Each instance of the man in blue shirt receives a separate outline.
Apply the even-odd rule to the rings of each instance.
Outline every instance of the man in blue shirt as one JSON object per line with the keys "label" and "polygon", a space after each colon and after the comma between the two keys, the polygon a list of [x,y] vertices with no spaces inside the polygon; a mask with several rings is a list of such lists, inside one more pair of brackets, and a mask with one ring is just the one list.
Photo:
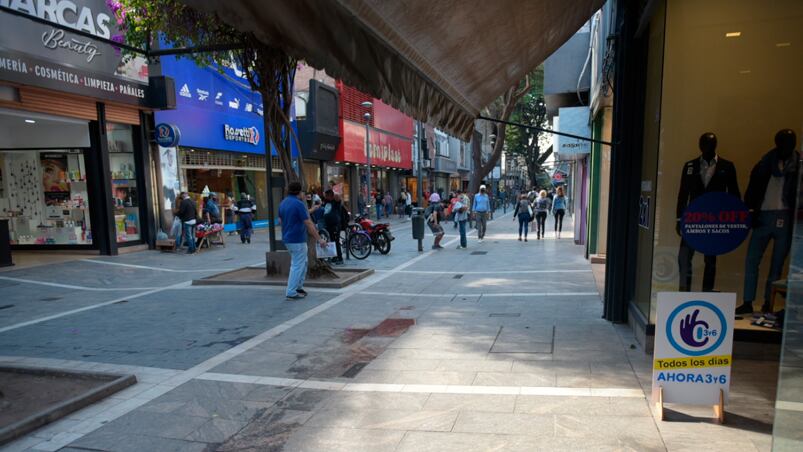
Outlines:
{"label": "man in blue shirt", "polygon": [[478,233],[478,241],[482,243],[486,231],[488,215],[490,211],[490,201],[488,196],[486,193],[486,185],[480,185],[480,192],[475,195],[473,203],[473,210],[476,214],[476,225]]}
{"label": "man in blue shirt", "polygon": [[321,246],[326,246],[327,241],[320,237],[315,226],[311,221],[307,207],[303,200],[305,196],[299,182],[291,182],[288,187],[288,195],[279,206],[279,216],[282,228],[282,239],[291,257],[291,265],[286,293],[287,299],[292,300],[303,298],[308,294],[303,288],[303,286],[307,271],[307,233],[311,234]]}

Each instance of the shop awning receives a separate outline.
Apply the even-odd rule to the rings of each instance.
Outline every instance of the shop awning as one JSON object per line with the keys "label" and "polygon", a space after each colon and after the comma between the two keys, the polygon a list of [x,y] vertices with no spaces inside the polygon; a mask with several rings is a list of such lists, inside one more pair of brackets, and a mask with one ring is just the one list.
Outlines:
{"label": "shop awning", "polygon": [[198,9],[215,12],[225,21],[242,31],[252,32],[264,42],[280,46],[291,54],[361,90],[367,92],[415,118],[436,125],[468,141],[478,113],[543,61],[579,29],[604,2],[600,0],[301,0],[267,2],[259,0],[183,0],[189,5]]}

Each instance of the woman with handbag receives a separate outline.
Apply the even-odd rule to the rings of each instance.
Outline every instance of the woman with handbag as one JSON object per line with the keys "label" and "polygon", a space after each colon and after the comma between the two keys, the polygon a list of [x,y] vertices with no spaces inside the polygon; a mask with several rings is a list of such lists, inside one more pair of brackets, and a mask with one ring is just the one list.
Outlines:
{"label": "woman with handbag", "polygon": [[527,239],[529,224],[532,220],[532,208],[526,194],[522,194],[516,206],[513,214],[514,220],[518,219],[519,223],[519,235],[518,240],[522,241],[522,230],[524,234],[524,241],[527,242]]}

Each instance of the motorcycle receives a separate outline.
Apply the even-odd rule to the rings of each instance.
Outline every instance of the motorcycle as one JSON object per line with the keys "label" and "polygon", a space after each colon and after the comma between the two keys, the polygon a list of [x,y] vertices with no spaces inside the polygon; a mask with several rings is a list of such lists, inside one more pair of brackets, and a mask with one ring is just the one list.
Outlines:
{"label": "motorcycle", "polygon": [[374,248],[382,254],[385,255],[389,253],[391,249],[391,242],[395,239],[390,230],[390,225],[387,223],[376,223],[364,216],[357,216],[355,219],[355,223],[360,226],[369,239]]}

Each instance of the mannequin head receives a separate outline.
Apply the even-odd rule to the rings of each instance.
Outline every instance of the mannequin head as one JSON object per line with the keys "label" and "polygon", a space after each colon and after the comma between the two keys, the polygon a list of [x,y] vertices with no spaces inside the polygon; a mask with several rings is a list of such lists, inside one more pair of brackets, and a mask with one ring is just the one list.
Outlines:
{"label": "mannequin head", "polygon": [[715,134],[711,132],[708,132],[701,135],[699,139],[699,148],[702,154],[703,158],[709,161],[714,158],[716,154],[717,142],[717,138]]}
{"label": "mannequin head", "polygon": [[775,134],[775,144],[781,158],[786,159],[792,154],[796,145],[796,135],[794,131],[790,129],[782,129]]}

